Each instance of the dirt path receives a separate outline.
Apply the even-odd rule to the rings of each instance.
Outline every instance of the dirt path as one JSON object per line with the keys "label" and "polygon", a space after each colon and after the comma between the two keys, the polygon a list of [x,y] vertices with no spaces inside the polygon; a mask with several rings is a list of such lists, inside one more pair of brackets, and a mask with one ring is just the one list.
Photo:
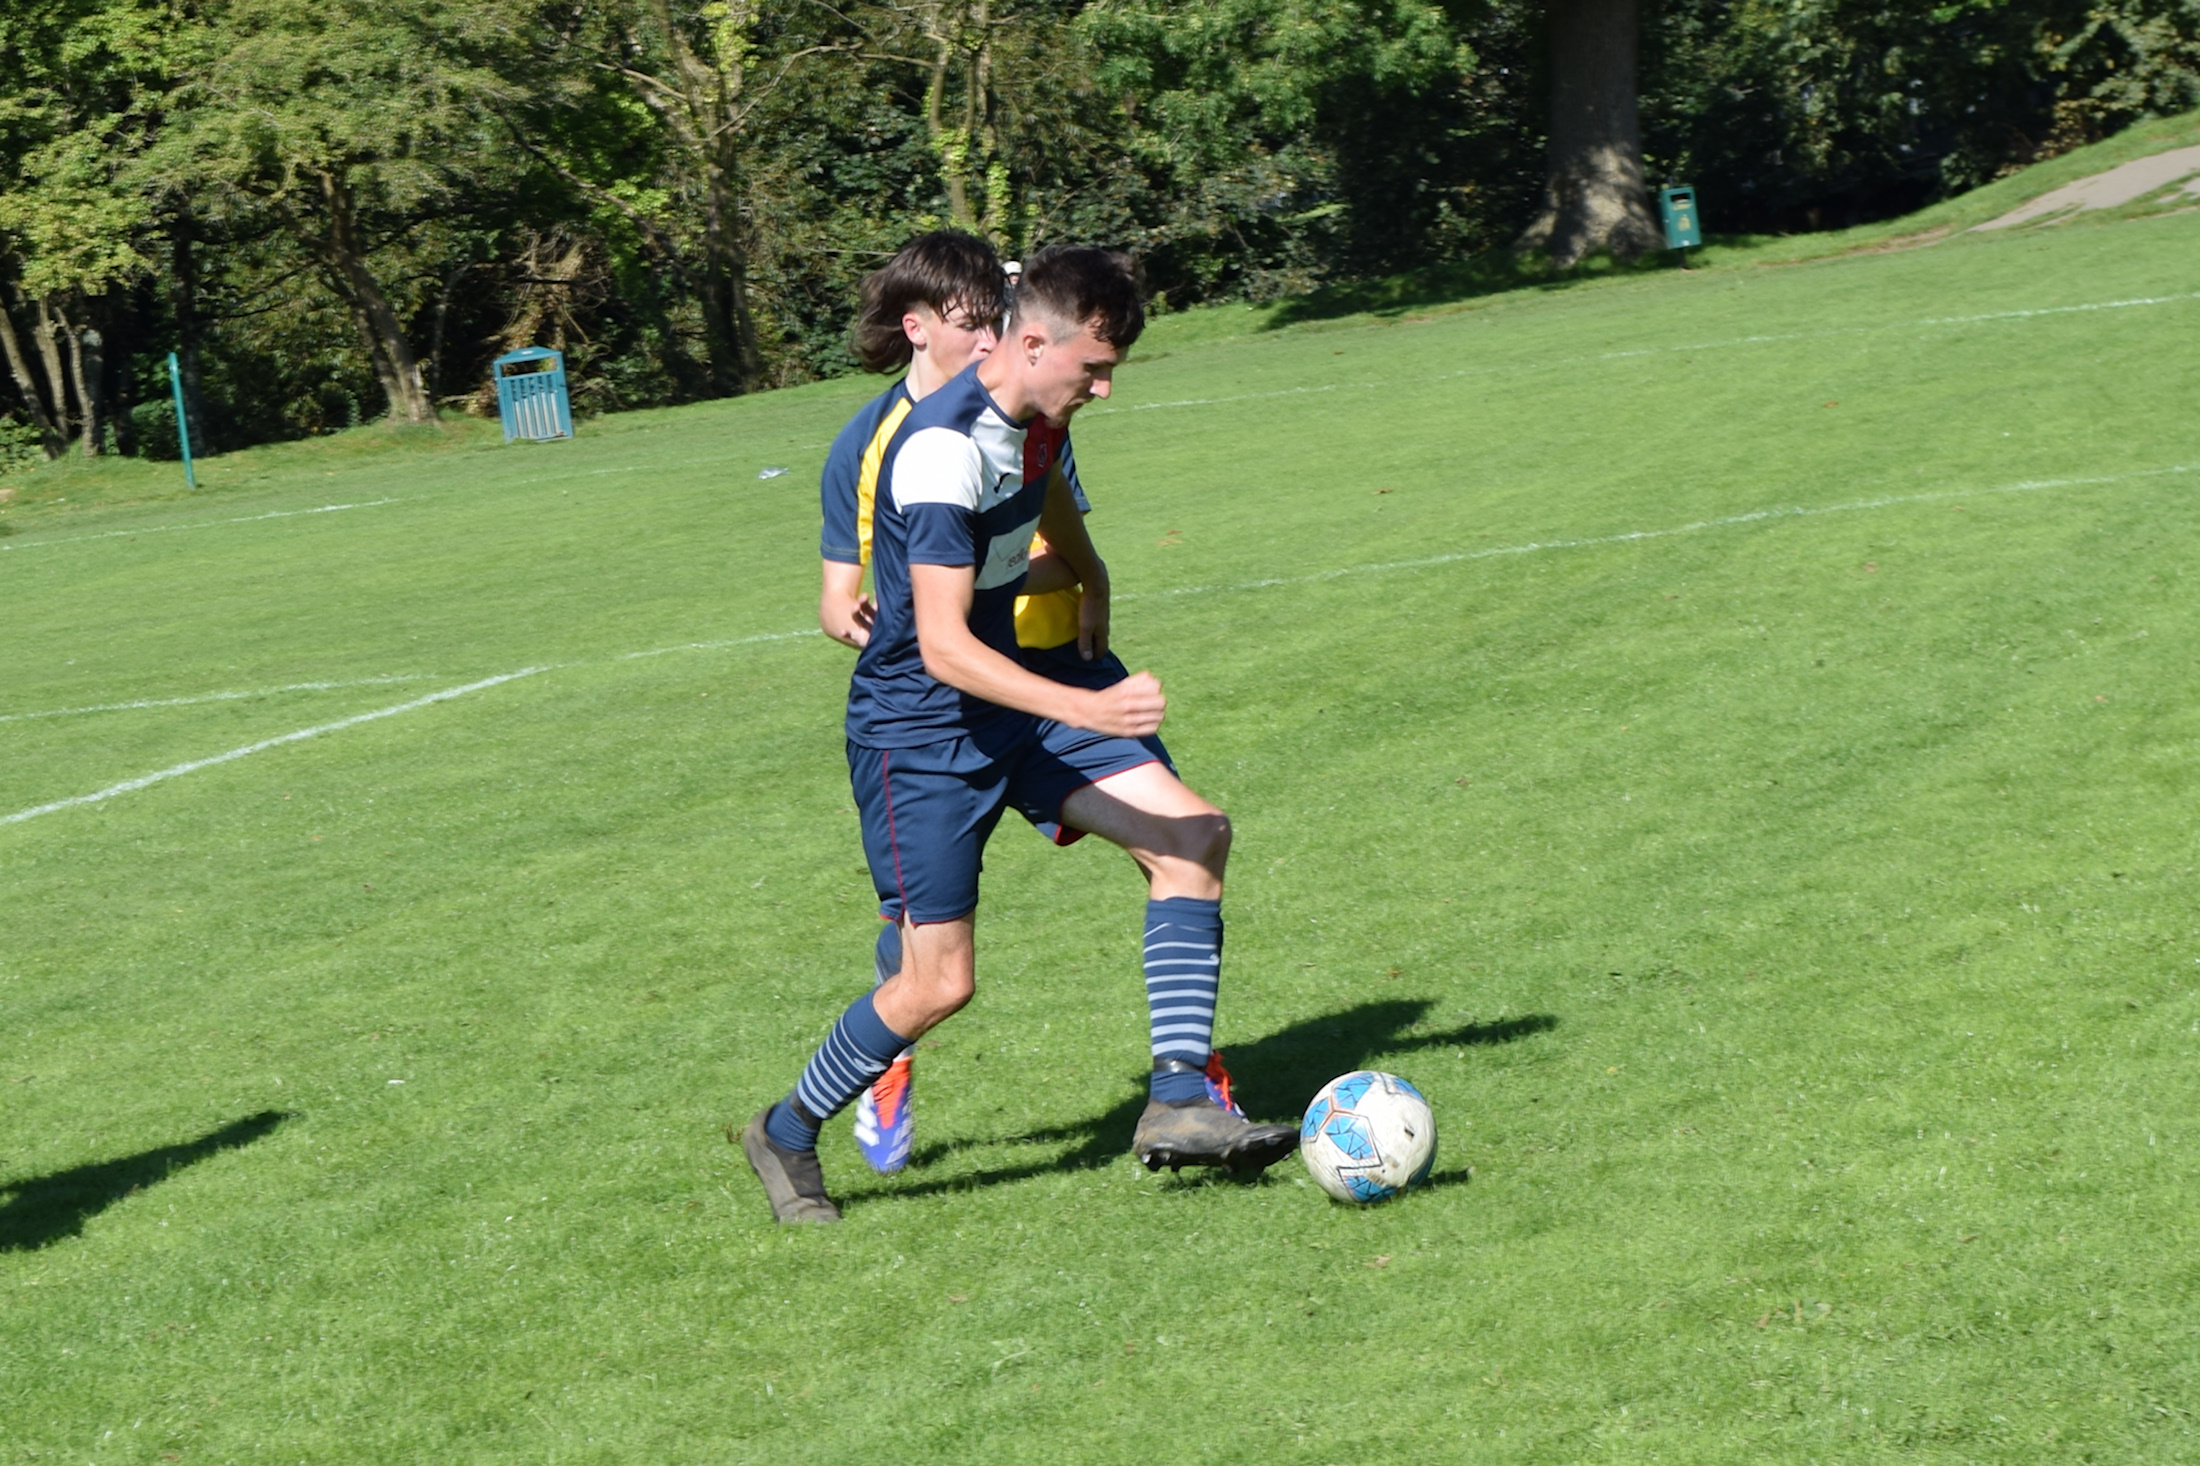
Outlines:
{"label": "dirt path", "polygon": [[2117,207],[2184,180],[2183,194],[2200,201],[2200,146],[2192,146],[2146,157],[2062,186],[1976,228],[1981,232],[2017,226],[2060,213],[2074,213]]}

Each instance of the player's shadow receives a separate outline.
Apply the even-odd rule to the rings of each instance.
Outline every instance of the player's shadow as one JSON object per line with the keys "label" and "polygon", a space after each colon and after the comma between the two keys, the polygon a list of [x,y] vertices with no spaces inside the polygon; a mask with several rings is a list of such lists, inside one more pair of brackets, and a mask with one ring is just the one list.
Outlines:
{"label": "player's shadow", "polygon": [[[1369,1065],[1370,1060],[1421,1051],[1509,1043],[1554,1029],[1560,1020],[1550,1014],[1535,1014],[1430,1033],[1410,1033],[1434,1004],[1430,999],[1394,999],[1364,1003],[1337,1013],[1298,1022],[1253,1043],[1228,1047],[1224,1052],[1239,1102],[1250,1118],[1295,1123],[1313,1093],[1332,1078]],[[1068,1143],[1069,1150],[1040,1159],[980,1169],[936,1180],[901,1181],[861,1187],[841,1194],[848,1201],[929,1195],[1017,1181],[1055,1171],[1107,1167],[1129,1151],[1134,1127],[1147,1102],[1143,1075],[1128,1096],[1098,1116],[1068,1125],[1045,1127],[994,1140],[950,1141],[917,1146],[910,1164],[917,1171],[961,1152],[1003,1145],[1051,1147]]]}
{"label": "player's shadow", "polygon": [[0,1182],[0,1251],[30,1251],[80,1234],[86,1221],[114,1203],[169,1177],[175,1172],[227,1150],[240,1148],[263,1138],[290,1117],[286,1112],[264,1111],[230,1123],[190,1141],[16,1181]]}

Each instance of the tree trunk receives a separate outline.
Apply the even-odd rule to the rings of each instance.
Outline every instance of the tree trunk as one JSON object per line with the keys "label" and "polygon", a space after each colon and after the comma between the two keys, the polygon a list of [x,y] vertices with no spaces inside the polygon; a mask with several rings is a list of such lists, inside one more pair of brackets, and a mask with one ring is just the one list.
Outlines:
{"label": "tree trunk", "polygon": [[97,330],[88,325],[71,333],[70,346],[71,368],[81,409],[81,452],[86,457],[99,457],[103,444],[103,416],[104,340]]}
{"label": "tree trunk", "polygon": [[177,353],[184,389],[185,423],[195,456],[210,456],[215,446],[206,430],[200,405],[202,399],[198,356],[199,336],[195,259],[195,221],[187,203],[179,203],[172,231],[172,301],[179,340]]}
{"label": "tree trunk", "polygon": [[[746,254],[738,235],[739,225],[736,192],[731,167],[722,157],[712,157],[707,164],[705,238],[704,303],[709,319],[713,376],[718,390],[731,396],[751,389],[761,374],[758,346],[747,295]],[[731,142],[719,146],[730,153]]]}
{"label": "tree trunk", "polygon": [[339,294],[348,302],[389,404],[390,415],[408,424],[432,423],[433,411],[418,365],[400,321],[366,264],[352,197],[346,184],[328,172],[319,175],[325,227],[310,239]]}
{"label": "tree trunk", "polygon": [[0,299],[0,348],[4,348],[9,368],[22,399],[40,436],[42,448],[49,460],[59,458],[65,450],[65,436],[48,411],[29,362],[25,356],[13,319],[13,314],[6,301]]}
{"label": "tree trunk", "polygon": [[956,227],[975,234],[981,227],[969,204],[967,182],[971,139],[967,129],[952,131],[946,125],[944,112],[946,79],[954,56],[953,41],[944,34],[935,34],[936,54],[927,89],[926,119],[931,145],[940,162],[942,181],[948,197],[950,222]]}
{"label": "tree trunk", "polygon": [[[702,300],[711,385],[722,396],[749,391],[761,374],[760,353],[747,293],[746,252],[740,234],[740,191],[741,103],[747,67],[738,48],[725,48],[708,60],[696,54],[667,0],[650,0],[649,10],[670,54],[674,79],[669,87],[659,78],[633,70],[626,72],[640,100],[665,120],[702,184],[704,209],[703,260],[697,283]],[[726,33],[741,33],[754,15],[753,6],[739,1],[727,6],[722,26]]]}
{"label": "tree trunk", "polygon": [[1605,253],[1624,260],[1665,245],[1643,179],[1636,82],[1637,0],[1548,0],[1551,109],[1546,188],[1538,214],[1518,243],[1522,251],[1542,250],[1559,269],[1568,269],[1592,254]]}
{"label": "tree trunk", "polygon": [[[36,313],[33,332],[48,385],[56,428],[64,444],[74,431],[76,420],[70,409],[70,401],[56,331],[55,317],[48,299],[41,297],[35,301]],[[66,324],[64,320],[61,327],[65,334]]]}

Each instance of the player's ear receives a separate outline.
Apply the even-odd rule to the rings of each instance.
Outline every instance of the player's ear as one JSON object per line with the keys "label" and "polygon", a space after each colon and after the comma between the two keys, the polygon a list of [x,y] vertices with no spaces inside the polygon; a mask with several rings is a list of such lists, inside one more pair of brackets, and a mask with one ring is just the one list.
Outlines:
{"label": "player's ear", "polygon": [[901,328],[904,335],[915,349],[921,351],[927,348],[926,328],[922,317],[916,311],[912,310],[904,313],[901,322]]}

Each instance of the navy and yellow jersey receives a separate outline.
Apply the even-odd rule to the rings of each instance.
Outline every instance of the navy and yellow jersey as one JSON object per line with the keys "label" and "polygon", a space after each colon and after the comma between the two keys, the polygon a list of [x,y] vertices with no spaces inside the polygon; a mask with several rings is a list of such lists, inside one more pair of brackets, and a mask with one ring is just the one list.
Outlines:
{"label": "navy and yellow jersey", "polygon": [[[1015,617],[1018,646],[1040,650],[1055,648],[1077,639],[1082,597],[1081,587],[1071,586],[1054,592],[1018,598]],[[1034,420],[1027,433],[1025,455],[1026,477],[1043,483],[1050,472],[1061,472],[1080,513],[1089,513],[1090,507],[1078,477],[1067,427],[1055,427],[1043,417]],[[1032,552],[1035,557],[1047,549],[1043,535],[1033,537]]]}
{"label": "navy and yellow jersey", "polygon": [[831,446],[821,480],[822,523],[821,554],[825,560],[858,565],[869,564],[875,494],[886,449],[913,404],[904,380],[896,383],[864,407],[843,427]]}
{"label": "navy and yellow jersey", "polygon": [[973,736],[1027,716],[960,692],[926,672],[916,633],[909,567],[919,564],[974,568],[975,588],[968,625],[981,642],[1013,660],[1018,654],[1013,608],[1028,568],[1031,544],[1042,512],[1047,483],[1024,477],[1026,426],[1003,412],[978,380],[975,363],[908,411],[886,447],[872,505],[871,567],[877,616],[851,679],[846,735],[855,745],[875,749],[903,748]]}

